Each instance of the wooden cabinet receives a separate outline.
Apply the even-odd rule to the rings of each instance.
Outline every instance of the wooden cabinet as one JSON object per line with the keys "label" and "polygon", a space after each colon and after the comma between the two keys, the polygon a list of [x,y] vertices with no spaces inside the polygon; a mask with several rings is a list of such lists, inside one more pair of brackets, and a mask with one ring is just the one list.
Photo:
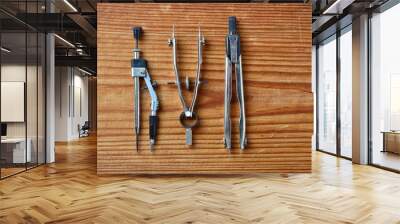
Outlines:
{"label": "wooden cabinet", "polygon": [[398,154],[400,154],[400,132],[382,132],[383,134],[383,152],[390,152]]}

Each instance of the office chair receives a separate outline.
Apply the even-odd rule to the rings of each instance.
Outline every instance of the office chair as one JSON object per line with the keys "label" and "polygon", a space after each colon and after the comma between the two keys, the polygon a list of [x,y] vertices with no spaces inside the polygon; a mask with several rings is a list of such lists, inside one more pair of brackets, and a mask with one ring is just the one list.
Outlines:
{"label": "office chair", "polygon": [[90,128],[89,121],[85,121],[85,122],[80,128],[80,125],[78,125],[79,134],[79,138],[84,137],[85,137],[89,136],[89,132]]}

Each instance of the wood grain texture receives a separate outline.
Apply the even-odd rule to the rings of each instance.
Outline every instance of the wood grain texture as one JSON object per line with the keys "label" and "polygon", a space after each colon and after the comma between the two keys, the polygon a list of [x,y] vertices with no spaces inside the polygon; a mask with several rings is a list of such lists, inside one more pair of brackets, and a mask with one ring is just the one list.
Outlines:
{"label": "wood grain texture", "polygon": [[[200,173],[306,172],[311,172],[311,138],[313,126],[313,100],[311,90],[311,6],[303,4],[98,4],[98,150],[97,165],[98,174]],[[233,152],[228,154],[223,144],[224,64],[224,42],[227,31],[227,18],[232,15],[237,16],[242,48],[246,104],[248,138],[249,144],[245,152],[240,152],[238,142],[238,105],[234,94],[232,107],[233,119]],[[150,152],[148,144],[148,118],[150,103],[148,93],[143,90],[142,99],[142,127],[140,139],[140,153],[135,152],[135,139],[133,127],[133,81],[130,74],[130,62],[134,45],[132,30],[133,26],[142,26],[144,31],[143,39],[140,43],[143,57],[148,60],[149,70],[153,79],[159,83],[157,91],[160,101],[160,119],[157,141],[154,154]],[[197,58],[197,31],[199,24],[206,39],[203,62],[203,78],[207,83],[201,86],[197,111],[201,120],[199,127],[193,130],[193,146],[189,149],[185,144],[185,133],[179,122],[178,117],[182,110],[176,87],[166,82],[174,80],[171,50],[166,41],[171,36],[172,24],[175,24],[178,43],[180,74],[194,78]],[[190,93],[186,92],[186,96],[189,101]]]}

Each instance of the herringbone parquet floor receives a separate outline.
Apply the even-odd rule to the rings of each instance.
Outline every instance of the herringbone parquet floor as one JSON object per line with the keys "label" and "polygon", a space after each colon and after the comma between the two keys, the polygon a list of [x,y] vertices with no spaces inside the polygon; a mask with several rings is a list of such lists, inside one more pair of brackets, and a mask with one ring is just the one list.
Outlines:
{"label": "herringbone parquet floor", "polygon": [[348,161],[320,153],[313,153],[313,173],[286,175],[272,174],[258,175],[222,176],[128,176],[98,177],[96,173],[96,138],[87,138],[80,141],[57,145],[57,163],[40,167],[22,174],[0,181],[0,223],[158,223],[178,224],[183,223],[210,223],[214,224],[229,223],[366,223],[377,224],[400,223],[400,175],[371,167],[353,165]]}

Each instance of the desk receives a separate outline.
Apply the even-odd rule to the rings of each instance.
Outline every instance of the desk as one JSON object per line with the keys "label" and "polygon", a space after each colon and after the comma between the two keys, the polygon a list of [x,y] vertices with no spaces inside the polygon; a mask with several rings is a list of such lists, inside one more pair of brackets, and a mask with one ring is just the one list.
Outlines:
{"label": "desk", "polygon": [[382,152],[390,152],[398,154],[400,154],[400,131],[385,131],[387,132],[382,132],[383,136],[383,148]]}
{"label": "desk", "polygon": [[28,138],[26,142],[28,143],[26,149],[27,149],[25,153],[25,138],[8,138],[4,139],[1,139],[2,149],[1,155],[7,162],[16,164],[28,162],[31,162],[32,155],[31,154],[31,145],[32,143],[30,138]]}

